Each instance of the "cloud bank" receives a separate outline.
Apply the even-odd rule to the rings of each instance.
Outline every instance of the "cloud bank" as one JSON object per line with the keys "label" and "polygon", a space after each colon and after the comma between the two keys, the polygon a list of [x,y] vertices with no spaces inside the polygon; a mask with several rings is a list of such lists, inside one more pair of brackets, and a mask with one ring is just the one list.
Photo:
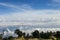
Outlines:
{"label": "cloud bank", "polygon": [[52,24],[58,24],[59,26],[60,22],[60,17],[59,19],[60,15],[60,10],[54,10],[50,9],[52,10],[47,9],[46,11],[46,9],[42,10],[35,9],[31,8],[31,6],[25,4],[20,6],[17,6],[9,4],[9,5],[5,3],[0,3],[0,5],[5,6],[10,8],[10,7],[14,9],[15,8],[17,10],[19,10],[19,12],[12,12],[8,14],[0,15],[0,26],[4,26],[2,27],[13,25],[39,25]]}

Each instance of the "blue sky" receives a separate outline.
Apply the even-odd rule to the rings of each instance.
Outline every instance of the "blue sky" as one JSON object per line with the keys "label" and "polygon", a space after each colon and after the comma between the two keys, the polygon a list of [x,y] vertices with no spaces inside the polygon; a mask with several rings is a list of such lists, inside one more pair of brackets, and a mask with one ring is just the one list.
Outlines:
{"label": "blue sky", "polygon": [[[5,3],[9,5],[9,4],[17,6],[20,6],[25,4],[30,6],[34,9],[41,9],[39,10],[44,9],[60,9],[60,4],[59,6],[60,3],[56,2],[53,1],[55,0],[0,0],[0,3]],[[5,13],[17,11],[12,8],[6,6],[0,5],[0,13],[1,11],[0,15],[2,13],[4,14]],[[56,6],[57,3],[58,6]],[[58,0],[58,1],[59,1],[60,0]],[[54,7],[55,6],[57,7]],[[5,12],[3,12],[3,11],[4,11]]]}
{"label": "blue sky", "polygon": [[[40,9],[38,10],[46,9],[59,10],[60,8],[60,4],[59,0],[55,1],[56,0],[0,0],[0,3],[4,3],[8,5],[20,6],[19,7],[22,5],[26,5],[25,4],[29,6],[31,6],[32,9]],[[2,14],[12,12],[17,11],[13,8],[2,5],[0,5],[0,14]],[[58,1],[58,2],[57,3],[57,1]],[[3,13],[3,11],[4,11],[4,12]]]}
{"label": "blue sky", "polygon": [[46,24],[50,25],[55,24],[55,25],[59,25],[60,23],[60,17],[59,19],[60,15],[60,0],[0,0],[0,23],[1,21],[0,26],[14,25],[23,25],[21,24],[28,25],[48,25]]}

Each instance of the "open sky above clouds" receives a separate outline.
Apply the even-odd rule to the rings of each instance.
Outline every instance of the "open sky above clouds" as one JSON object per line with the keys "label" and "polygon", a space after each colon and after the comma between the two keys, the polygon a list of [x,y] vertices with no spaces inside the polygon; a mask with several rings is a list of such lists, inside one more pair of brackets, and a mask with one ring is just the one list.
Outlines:
{"label": "open sky above clouds", "polygon": [[60,25],[60,0],[0,0],[0,26],[4,26],[13,25],[22,25],[20,24],[29,25],[50,25],[51,24]]}

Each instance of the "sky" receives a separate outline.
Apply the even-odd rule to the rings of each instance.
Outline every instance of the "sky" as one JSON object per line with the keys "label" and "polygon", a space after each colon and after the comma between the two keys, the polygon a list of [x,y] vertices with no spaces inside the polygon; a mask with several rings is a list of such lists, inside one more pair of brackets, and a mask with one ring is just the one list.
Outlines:
{"label": "sky", "polygon": [[2,27],[13,25],[46,25],[44,26],[48,25],[52,25],[52,24],[56,25],[60,25],[60,0],[0,0],[0,26],[4,26]]}

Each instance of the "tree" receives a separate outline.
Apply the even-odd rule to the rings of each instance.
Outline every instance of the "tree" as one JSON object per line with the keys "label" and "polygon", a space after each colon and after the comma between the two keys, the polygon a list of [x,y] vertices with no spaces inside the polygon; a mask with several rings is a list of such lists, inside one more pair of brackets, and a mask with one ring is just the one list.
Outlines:
{"label": "tree", "polygon": [[28,35],[27,33],[26,38],[29,38],[29,34]]}
{"label": "tree", "polygon": [[24,38],[26,33],[24,31],[23,36]]}
{"label": "tree", "polygon": [[8,38],[9,40],[13,40],[14,37],[10,36]]}
{"label": "tree", "polygon": [[3,38],[3,40],[8,40],[7,36],[6,38]]}
{"label": "tree", "polygon": [[52,32],[48,32],[48,30],[46,33],[42,32],[40,33],[40,37],[46,39],[48,38],[48,40],[51,35],[52,37]]}
{"label": "tree", "polygon": [[0,34],[0,39],[2,39],[2,34]]}
{"label": "tree", "polygon": [[18,29],[16,29],[15,32],[18,36],[19,37],[23,36],[22,35],[22,31],[21,31]]}
{"label": "tree", "polygon": [[40,38],[40,35],[38,30],[34,30],[36,31],[32,32],[32,36],[35,38]]}
{"label": "tree", "polygon": [[60,31],[57,31],[55,35],[55,37],[60,38]]}

